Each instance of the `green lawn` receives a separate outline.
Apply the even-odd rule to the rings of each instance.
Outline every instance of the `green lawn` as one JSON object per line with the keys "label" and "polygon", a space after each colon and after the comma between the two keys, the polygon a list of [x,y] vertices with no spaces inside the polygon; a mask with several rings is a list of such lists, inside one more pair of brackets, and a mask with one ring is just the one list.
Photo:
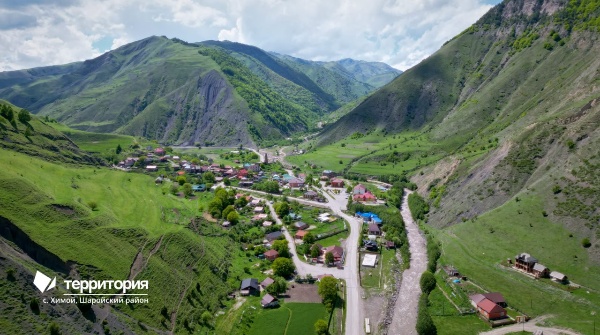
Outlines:
{"label": "green lawn", "polygon": [[338,240],[343,239],[347,239],[349,235],[349,231],[348,230],[343,232],[329,237],[324,239],[318,240],[317,243],[318,243],[324,247],[326,247],[334,245],[341,245],[340,241]]}
{"label": "green lawn", "polygon": [[328,169],[338,172],[346,171],[370,175],[395,174],[416,169],[441,159],[447,154],[450,144],[441,142],[431,142],[427,136],[418,132],[405,132],[394,135],[386,135],[380,131],[374,131],[363,137],[352,139],[352,136],[329,145],[310,150],[306,154],[287,156],[286,160],[292,164],[306,168],[306,164],[315,164],[321,169]]}
{"label": "green lawn", "polygon": [[329,316],[323,304],[317,303],[283,303],[279,308],[271,309],[261,310],[255,315],[252,327],[248,333],[250,335],[301,335],[314,334],[314,324],[319,319],[323,319],[327,321]]}
{"label": "green lawn", "polygon": [[286,335],[305,335],[314,333],[314,325],[317,320],[320,319],[328,320],[329,315],[326,310],[324,305],[320,303],[286,303],[284,306],[290,309],[291,313],[291,318],[287,330]]}
{"label": "green lawn", "polygon": [[286,333],[286,329],[290,320],[291,311],[286,305],[278,308],[265,310],[258,314],[254,321],[251,329],[248,335],[283,335]]}

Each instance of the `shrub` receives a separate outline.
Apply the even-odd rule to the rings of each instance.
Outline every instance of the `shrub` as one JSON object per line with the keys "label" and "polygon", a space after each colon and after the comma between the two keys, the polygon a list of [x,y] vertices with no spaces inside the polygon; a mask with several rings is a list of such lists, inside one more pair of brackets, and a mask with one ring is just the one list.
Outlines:
{"label": "shrub", "polygon": [[589,239],[587,238],[583,238],[585,239],[582,239],[581,243],[584,248],[588,248],[591,247],[591,243]]}
{"label": "shrub", "polygon": [[552,192],[555,194],[561,193],[562,192],[562,188],[558,185],[554,185],[552,189]]}
{"label": "shrub", "polygon": [[94,201],[90,201],[87,203],[89,208],[93,211],[96,211],[98,207],[98,204]]}
{"label": "shrub", "polygon": [[32,298],[30,301],[29,305],[31,310],[36,314],[38,314],[40,313],[39,302],[37,299],[38,298]]}
{"label": "shrub", "polygon": [[51,322],[48,327],[48,330],[50,335],[59,335],[61,334],[59,326],[56,322]]}

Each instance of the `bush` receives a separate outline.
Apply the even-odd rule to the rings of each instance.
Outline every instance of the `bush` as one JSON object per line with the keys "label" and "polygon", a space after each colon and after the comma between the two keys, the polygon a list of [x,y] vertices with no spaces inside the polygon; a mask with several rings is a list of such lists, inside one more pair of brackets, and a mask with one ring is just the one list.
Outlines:
{"label": "bush", "polygon": [[581,243],[584,248],[588,248],[591,247],[591,243],[589,239],[588,238],[584,238]]}
{"label": "bush", "polygon": [[61,334],[59,326],[56,322],[51,322],[48,327],[48,330],[50,335],[59,335]]}
{"label": "bush", "polygon": [[39,302],[37,299],[38,298],[32,298],[30,301],[29,305],[31,310],[36,314],[38,314],[40,313]]}
{"label": "bush", "polygon": [[561,187],[559,185],[555,185],[554,187],[553,185],[552,192],[555,194],[561,193],[562,191]]}
{"label": "bush", "polygon": [[429,206],[421,196],[416,193],[411,193],[408,198],[408,203],[411,214],[415,220],[424,220],[426,215],[429,211]]}
{"label": "bush", "polygon": [[324,335],[329,334],[328,330],[328,326],[326,321],[321,319],[318,319],[314,325],[316,334],[320,335]]}
{"label": "bush", "polygon": [[97,210],[98,206],[98,205],[95,201],[92,201],[88,202],[88,207],[93,211]]}

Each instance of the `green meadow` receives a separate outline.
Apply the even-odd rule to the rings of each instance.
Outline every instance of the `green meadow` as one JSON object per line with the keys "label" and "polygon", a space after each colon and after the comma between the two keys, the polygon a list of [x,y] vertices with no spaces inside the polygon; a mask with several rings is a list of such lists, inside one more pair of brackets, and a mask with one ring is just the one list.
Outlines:
{"label": "green meadow", "polygon": [[[543,202],[533,194],[525,193],[509,201],[503,205],[474,219],[435,232],[435,236],[442,243],[442,255],[439,264],[450,264],[456,267],[461,273],[488,291],[499,291],[506,297],[509,306],[532,317],[543,315],[553,315],[544,323],[574,329],[585,334],[591,334],[594,320],[598,321],[596,313],[600,308],[600,267],[588,258],[587,250],[582,247],[580,239],[576,238],[560,224],[554,223],[542,215]],[[522,252],[528,252],[552,271],[558,271],[566,274],[571,282],[582,286],[577,289],[554,283],[547,279],[536,280],[515,271],[505,266],[507,260]],[[440,328],[449,322],[443,317],[433,317]]]}

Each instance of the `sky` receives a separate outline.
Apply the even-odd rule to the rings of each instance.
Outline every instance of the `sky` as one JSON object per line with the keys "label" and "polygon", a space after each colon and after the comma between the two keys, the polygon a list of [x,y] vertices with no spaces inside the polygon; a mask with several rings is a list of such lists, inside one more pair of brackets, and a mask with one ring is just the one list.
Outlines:
{"label": "sky", "polygon": [[500,0],[188,0],[0,0],[0,71],[5,71],[74,62],[93,58],[128,43],[154,35],[180,39],[190,42],[209,40],[227,40],[253,45],[266,50],[306,59],[326,61],[347,58],[370,61],[381,61],[401,70],[408,69],[440,48],[442,44],[471,25]]}

